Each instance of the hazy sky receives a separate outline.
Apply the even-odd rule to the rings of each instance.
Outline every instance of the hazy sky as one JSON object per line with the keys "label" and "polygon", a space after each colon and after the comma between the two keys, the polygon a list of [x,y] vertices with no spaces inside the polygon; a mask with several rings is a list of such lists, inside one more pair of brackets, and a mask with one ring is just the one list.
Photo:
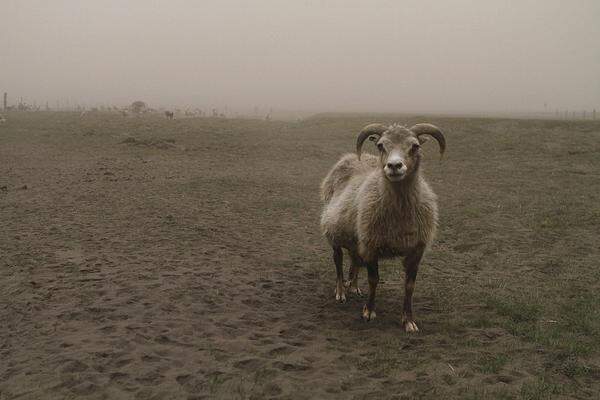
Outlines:
{"label": "hazy sky", "polygon": [[600,1],[515,0],[511,1],[367,1],[283,0],[259,1],[45,0],[0,0],[0,91],[7,91],[13,101],[19,97],[40,103],[57,100],[85,103],[127,104],[139,98],[153,106],[168,105],[235,108],[259,106],[280,109],[394,111],[519,111],[558,107],[578,110],[600,108]]}

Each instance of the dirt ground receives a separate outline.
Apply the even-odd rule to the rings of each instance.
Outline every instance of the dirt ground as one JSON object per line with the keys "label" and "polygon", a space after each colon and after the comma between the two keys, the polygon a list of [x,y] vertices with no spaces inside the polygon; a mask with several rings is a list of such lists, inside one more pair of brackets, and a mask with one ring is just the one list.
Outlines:
{"label": "dirt ground", "polygon": [[[600,391],[600,122],[579,122],[380,115],[322,115],[295,122],[193,118],[168,121],[158,116],[128,117],[106,114],[12,113],[0,129],[0,399],[203,399],[222,398],[255,399],[481,399],[599,399]],[[366,324],[359,319],[364,299],[353,297],[344,305],[334,300],[335,272],[329,249],[319,230],[318,183],[341,154],[353,151],[356,134],[367,122],[433,122],[446,130],[448,153],[440,162],[434,141],[426,145],[425,175],[438,195],[441,217],[438,238],[421,265],[413,305],[420,332],[410,335],[401,331],[402,276],[401,261],[383,263],[376,320]],[[360,286],[367,287],[364,271]]]}

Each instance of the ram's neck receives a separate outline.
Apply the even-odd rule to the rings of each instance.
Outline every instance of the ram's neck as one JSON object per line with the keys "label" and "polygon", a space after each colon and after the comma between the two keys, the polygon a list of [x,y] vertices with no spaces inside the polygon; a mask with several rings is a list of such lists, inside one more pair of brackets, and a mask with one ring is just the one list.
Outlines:
{"label": "ram's neck", "polygon": [[421,183],[423,179],[419,169],[412,174],[399,182],[390,182],[383,174],[381,181],[383,188],[383,194],[391,204],[396,203],[406,206],[415,203],[419,196]]}

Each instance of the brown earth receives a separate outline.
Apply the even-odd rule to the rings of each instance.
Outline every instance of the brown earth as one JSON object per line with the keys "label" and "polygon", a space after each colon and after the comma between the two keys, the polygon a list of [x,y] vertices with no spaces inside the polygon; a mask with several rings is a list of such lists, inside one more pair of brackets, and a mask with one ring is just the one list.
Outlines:
{"label": "brown earth", "polygon": [[[12,113],[0,130],[0,399],[124,398],[153,399],[253,398],[308,399],[519,398],[530,399],[563,398],[596,399],[600,397],[600,268],[600,123],[373,115],[322,115],[300,122],[206,119],[167,120],[152,116],[136,118],[104,114]],[[426,149],[425,173],[439,197],[441,220],[439,237],[424,259],[417,281],[414,307],[421,332],[409,336],[401,330],[402,273],[399,261],[384,263],[377,305],[378,319],[368,324],[359,320],[363,299],[353,297],[343,306],[334,300],[335,273],[329,249],[319,232],[318,183],[341,154],[352,151],[356,133],[366,122],[435,122],[447,132],[448,154],[440,163],[434,142]]]}

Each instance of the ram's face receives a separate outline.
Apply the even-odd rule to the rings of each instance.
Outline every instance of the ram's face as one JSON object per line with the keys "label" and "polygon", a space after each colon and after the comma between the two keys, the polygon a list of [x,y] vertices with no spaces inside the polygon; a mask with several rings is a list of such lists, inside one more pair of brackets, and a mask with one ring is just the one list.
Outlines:
{"label": "ram's face", "polygon": [[373,137],[380,154],[380,163],[383,171],[387,179],[392,182],[399,182],[412,175],[417,168],[420,160],[420,143],[414,133],[403,127],[392,127],[382,134],[380,138]]}

